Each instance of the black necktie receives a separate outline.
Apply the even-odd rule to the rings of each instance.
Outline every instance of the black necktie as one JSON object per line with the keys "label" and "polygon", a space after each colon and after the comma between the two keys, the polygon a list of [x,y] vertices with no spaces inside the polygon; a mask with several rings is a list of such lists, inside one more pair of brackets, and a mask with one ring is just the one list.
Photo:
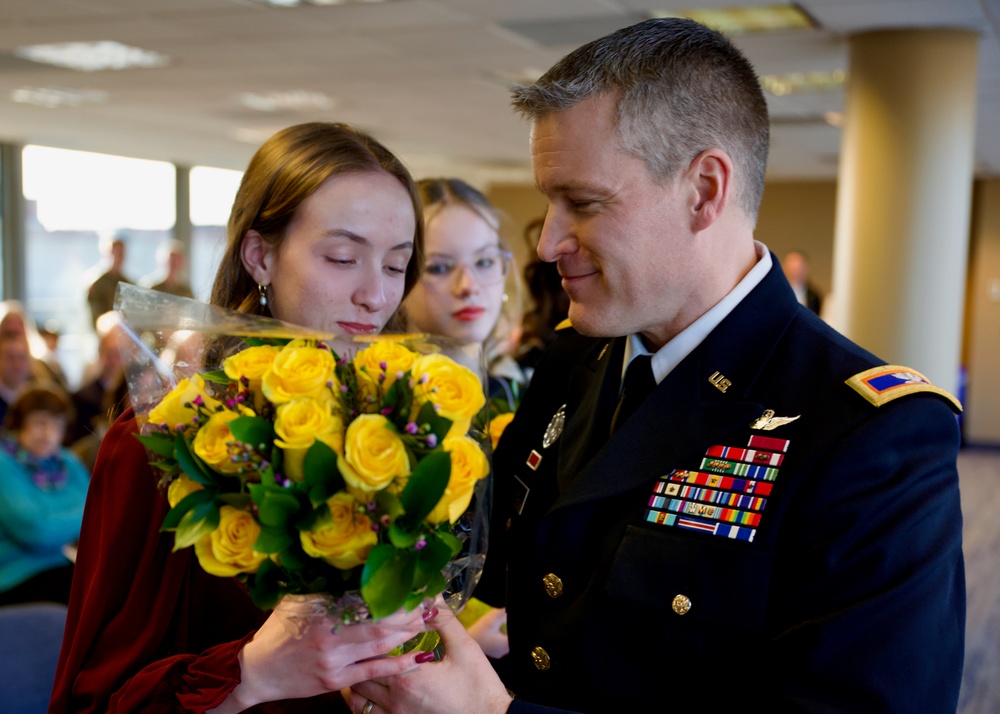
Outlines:
{"label": "black necktie", "polygon": [[623,389],[612,419],[611,428],[611,434],[615,433],[628,418],[641,404],[657,385],[651,367],[651,355],[645,354],[636,357],[631,361],[627,369],[623,384]]}

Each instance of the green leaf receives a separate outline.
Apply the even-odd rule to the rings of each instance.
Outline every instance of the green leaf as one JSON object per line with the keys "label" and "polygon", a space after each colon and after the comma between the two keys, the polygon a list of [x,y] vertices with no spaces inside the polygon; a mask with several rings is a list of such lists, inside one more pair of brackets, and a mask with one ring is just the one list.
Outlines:
{"label": "green leaf", "polygon": [[375,493],[375,500],[378,506],[378,511],[386,514],[393,520],[404,514],[404,511],[398,495],[391,493],[388,489],[384,489]]}
{"label": "green leaf", "polygon": [[382,404],[383,408],[387,407],[392,410],[392,414],[400,416],[405,420],[413,400],[412,395],[412,391],[409,385],[410,374],[407,371],[402,379],[398,379],[394,381],[387,391],[383,399]]}
{"label": "green leaf", "polygon": [[247,346],[256,346],[271,345],[281,347],[291,342],[291,338],[263,337],[251,337],[247,336],[242,338]]}
{"label": "green leaf", "polygon": [[461,540],[460,540],[450,532],[444,529],[440,529],[435,534],[435,538],[445,544],[450,550],[449,559],[455,557],[462,550],[463,544]]}
{"label": "green leaf", "polygon": [[160,531],[166,531],[176,529],[182,519],[190,510],[196,506],[214,499],[215,495],[212,491],[204,489],[200,489],[187,495],[172,508],[167,514],[161,526]]}
{"label": "green leaf", "polygon": [[153,433],[149,434],[136,434],[136,438],[149,450],[158,455],[170,458],[174,458],[175,440],[175,436],[163,433]]}
{"label": "green leaf", "polygon": [[417,552],[417,568],[413,585],[416,590],[427,586],[435,574],[440,575],[441,571],[452,557],[451,547],[439,539],[432,536],[428,538],[425,546]]}
{"label": "green leaf", "polygon": [[260,522],[264,525],[284,527],[296,516],[302,504],[296,496],[294,492],[280,487],[261,484],[253,484],[249,487],[253,502],[258,506],[258,515]]}
{"label": "green leaf", "polygon": [[440,415],[433,409],[433,404],[429,402],[425,402],[419,411],[416,422],[419,426],[428,425],[437,438],[439,445],[450,429],[453,421]]}
{"label": "green leaf", "polygon": [[416,564],[416,554],[412,551],[401,551],[388,544],[379,544],[370,552],[362,573],[362,581],[361,591],[373,619],[377,619],[390,615],[403,607],[411,590]]}
{"label": "green leaf", "polygon": [[178,434],[175,439],[175,452],[178,463],[183,471],[193,480],[205,486],[215,485],[216,479],[202,462],[191,450],[186,440],[182,435]]}
{"label": "green leaf", "polygon": [[406,530],[405,528],[394,522],[389,529],[389,541],[397,548],[403,549],[412,548],[420,536],[419,532]]}
{"label": "green leaf", "polygon": [[240,510],[248,510],[252,501],[250,494],[246,493],[225,493],[218,496],[217,500]]}
{"label": "green leaf", "polygon": [[229,384],[235,380],[230,379],[223,370],[215,370],[200,373],[200,375],[205,381],[220,384]]}
{"label": "green leaf", "polygon": [[251,577],[248,582],[248,590],[255,605],[264,610],[270,610],[274,608],[281,596],[280,583],[283,578],[282,568],[269,559],[262,562],[256,574]]}
{"label": "green leaf", "polygon": [[433,509],[441,499],[449,481],[451,465],[450,455],[441,449],[432,452],[419,461],[401,495],[401,503],[405,512],[405,526],[412,527],[421,522]]}
{"label": "green leaf", "polygon": [[309,490],[309,498],[314,506],[324,502],[339,491],[345,488],[345,483],[337,467],[337,455],[328,445],[317,439],[306,453],[303,464],[304,482]]}
{"label": "green leaf", "polygon": [[265,447],[273,442],[275,436],[272,423],[268,420],[259,417],[241,416],[231,421],[228,425],[233,435],[238,441],[257,449],[263,444]]}
{"label": "green leaf", "polygon": [[422,598],[434,598],[445,590],[447,586],[447,581],[444,576],[440,571],[438,571],[432,574],[422,594]]}
{"label": "green leaf", "polygon": [[211,500],[197,505],[184,515],[176,529],[174,551],[193,545],[218,527],[220,519],[219,510]]}
{"label": "green leaf", "polygon": [[332,516],[325,501],[312,508],[302,508],[299,516],[294,521],[292,525],[297,531],[304,531],[315,530],[322,526],[324,521],[332,520]]}
{"label": "green leaf", "polygon": [[160,461],[150,462],[149,466],[167,472],[173,471],[179,467],[175,459],[167,459]]}
{"label": "green leaf", "polygon": [[272,526],[262,525],[260,534],[253,547],[256,550],[263,553],[272,554],[280,553],[290,546],[294,542],[290,533],[284,528],[276,526]]}

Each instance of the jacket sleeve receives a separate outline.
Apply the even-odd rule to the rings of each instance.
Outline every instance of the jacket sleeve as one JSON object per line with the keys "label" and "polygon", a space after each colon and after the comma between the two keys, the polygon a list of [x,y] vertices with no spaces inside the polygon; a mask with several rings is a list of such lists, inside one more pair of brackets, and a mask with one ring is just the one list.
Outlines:
{"label": "jacket sleeve", "polygon": [[955,712],[961,679],[964,647],[965,593],[961,515],[956,461],[959,438],[955,417],[939,398],[919,395],[885,405],[851,431],[823,458],[824,466],[803,475],[808,481],[780,533],[769,611],[776,626],[773,640],[777,706],[799,711]]}
{"label": "jacket sleeve", "polygon": [[[218,646],[203,653],[198,647],[215,633],[190,610],[191,588],[190,549],[171,554],[172,536],[158,532],[168,506],[148,465],[145,450],[134,436],[136,425],[127,413],[113,425],[102,445],[92,479],[85,510],[66,628],[50,708],[51,713],[192,711],[202,711],[220,703],[239,681],[238,653],[243,640],[214,643]],[[218,579],[223,592],[240,592],[234,580]]]}

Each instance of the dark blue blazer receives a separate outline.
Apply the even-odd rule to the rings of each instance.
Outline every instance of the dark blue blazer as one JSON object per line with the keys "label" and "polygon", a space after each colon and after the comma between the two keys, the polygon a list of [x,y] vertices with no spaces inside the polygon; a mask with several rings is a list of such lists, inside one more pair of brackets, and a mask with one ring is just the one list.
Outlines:
{"label": "dark blue blazer", "polygon": [[[852,712],[955,712],[962,670],[965,610],[960,508],[956,459],[960,439],[954,413],[947,399],[923,391],[875,407],[844,381],[883,362],[837,333],[796,301],[775,260],[773,269],[692,354],[673,370],[612,438],[607,435],[619,385],[625,339],[588,338],[565,329],[535,374],[517,416],[504,435],[495,455],[495,510],[486,572],[477,595],[508,607],[511,653],[497,665],[516,698],[510,712],[546,711],[546,707],[585,712],[628,711],[729,711],[757,705],[767,711]],[[677,470],[699,470],[711,446],[746,447],[754,434],[789,442],[750,542],[646,520],[657,482]],[[766,411],[798,419],[769,431],[750,427]],[[563,404],[566,424],[555,442],[545,446],[544,433]]]}

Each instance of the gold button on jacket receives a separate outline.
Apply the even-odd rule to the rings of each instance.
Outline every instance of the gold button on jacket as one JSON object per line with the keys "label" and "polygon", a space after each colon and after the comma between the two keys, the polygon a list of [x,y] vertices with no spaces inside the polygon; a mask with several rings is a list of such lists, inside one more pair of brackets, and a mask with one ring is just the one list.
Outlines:
{"label": "gold button on jacket", "polygon": [[537,646],[531,650],[531,655],[534,665],[538,670],[543,671],[549,670],[551,665],[550,657],[544,648]]}
{"label": "gold button on jacket", "polygon": [[563,593],[563,583],[560,577],[553,573],[549,573],[543,577],[542,581],[546,594],[553,599],[560,597]]}
{"label": "gold button on jacket", "polygon": [[692,601],[686,596],[682,594],[677,594],[672,601],[672,610],[679,615],[684,615],[692,608]]}

